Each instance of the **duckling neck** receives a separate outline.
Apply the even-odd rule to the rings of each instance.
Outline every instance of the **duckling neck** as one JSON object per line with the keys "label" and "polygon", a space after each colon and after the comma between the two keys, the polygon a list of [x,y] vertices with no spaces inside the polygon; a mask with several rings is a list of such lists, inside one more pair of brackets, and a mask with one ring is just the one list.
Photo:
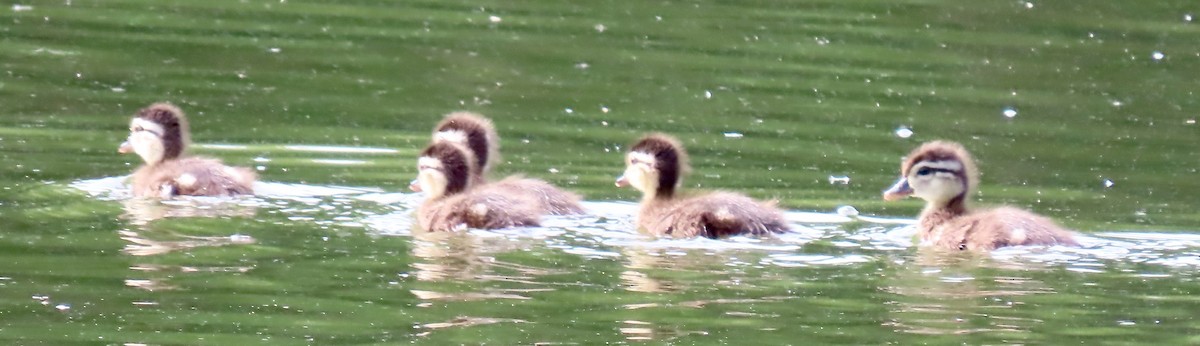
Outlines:
{"label": "duckling neck", "polygon": [[968,212],[965,201],[966,194],[960,194],[943,204],[935,203],[928,203],[921,214],[920,219],[921,228],[927,231],[931,230],[949,221],[966,214]]}

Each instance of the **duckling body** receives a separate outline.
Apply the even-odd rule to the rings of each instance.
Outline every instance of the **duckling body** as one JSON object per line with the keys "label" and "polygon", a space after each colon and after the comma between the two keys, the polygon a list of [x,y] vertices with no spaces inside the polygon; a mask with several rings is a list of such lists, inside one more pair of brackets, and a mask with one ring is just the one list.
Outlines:
{"label": "duckling body", "polygon": [[580,197],[576,194],[564,191],[543,180],[516,176],[511,176],[496,182],[489,182],[487,176],[499,157],[499,137],[491,120],[473,112],[455,112],[448,115],[434,127],[433,142],[447,141],[461,144],[473,154],[476,161],[472,174],[473,185],[478,189],[487,190],[530,198],[540,203],[539,209],[555,215],[580,214],[584,211],[579,203]]}
{"label": "duckling body", "polygon": [[687,197],[677,196],[676,189],[688,169],[686,152],[678,140],[668,135],[655,133],[645,136],[632,146],[626,157],[627,166],[624,175],[617,180],[617,187],[632,186],[644,193],[636,223],[640,229],[656,236],[667,236],[679,238],[698,237],[718,238],[735,235],[762,235],[787,232],[790,228],[773,202],[759,202],[740,194],[729,192],[714,192]]}
{"label": "duckling body", "polygon": [[118,148],[120,153],[136,152],[145,163],[134,172],[131,179],[132,192],[135,197],[157,197],[168,198],[178,195],[209,196],[228,196],[254,193],[252,186],[256,178],[255,172],[246,168],[226,166],[217,159],[183,156],[189,141],[189,130],[186,118],[180,109],[168,103],[156,103],[140,110],[131,121],[129,139]]}
{"label": "duckling body", "polygon": [[177,195],[208,196],[227,196],[253,194],[252,185],[256,174],[247,168],[226,166],[216,159],[197,157],[189,157],[173,160],[167,160],[154,165],[145,165],[136,170],[132,177],[132,187],[134,196],[157,196],[167,198]]}
{"label": "duckling body", "polygon": [[1048,218],[1018,208],[1003,207],[987,210],[973,211],[967,207],[967,197],[975,188],[978,174],[971,156],[961,145],[952,142],[936,141],[926,143],[909,154],[901,168],[902,177],[896,184],[884,193],[884,199],[895,200],[911,195],[926,200],[926,206],[919,218],[918,235],[923,245],[948,250],[978,250],[985,251],[1007,246],[1028,245],[1055,245],[1078,246],[1071,232],[1064,229]]}
{"label": "duckling body", "polygon": [[428,231],[451,231],[464,227],[491,229],[521,226],[537,226],[544,211],[540,209],[540,203],[524,194],[519,194],[499,188],[485,189],[472,189],[475,158],[469,149],[457,143],[443,141],[433,143],[423,151],[418,164],[418,179],[410,188],[428,193],[426,199],[418,209],[418,222],[421,228]]}

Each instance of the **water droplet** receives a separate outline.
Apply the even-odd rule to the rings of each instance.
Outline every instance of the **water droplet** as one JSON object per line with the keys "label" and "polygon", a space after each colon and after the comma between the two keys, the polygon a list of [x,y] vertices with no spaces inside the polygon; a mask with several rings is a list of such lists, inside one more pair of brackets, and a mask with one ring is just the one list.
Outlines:
{"label": "water droplet", "polygon": [[576,64],[575,64],[574,68],[584,70],[582,69],[587,69],[591,66],[587,63],[585,62],[581,62]]}
{"label": "water droplet", "polygon": [[269,48],[268,51],[272,53],[279,53],[281,52],[281,48],[273,47],[271,48]]}
{"label": "water droplet", "polygon": [[565,112],[568,114],[573,114],[574,112],[575,111],[571,108],[565,108]]}
{"label": "water droplet", "polygon": [[841,206],[836,209],[836,214],[847,217],[855,217],[859,215],[859,211],[855,207],[851,206]]}
{"label": "water droplet", "polygon": [[1103,184],[1105,188],[1109,188],[1115,185],[1115,183],[1109,179],[1104,179],[1103,182]]}
{"label": "water droplet", "polygon": [[744,135],[742,133],[736,132],[724,132],[723,134],[725,138],[742,138]]}
{"label": "water droplet", "polygon": [[1185,124],[1191,125],[1196,124],[1196,119],[1187,119],[1186,121],[1185,119]]}
{"label": "water droplet", "polygon": [[1024,4],[1025,8],[1030,9],[1032,9],[1034,6],[1035,5],[1031,2],[1025,2]]}
{"label": "water droplet", "polygon": [[1018,111],[1013,108],[1005,108],[1002,112],[1003,115],[1008,118],[1013,118],[1017,115]]}
{"label": "water droplet", "polygon": [[603,113],[607,113],[611,110],[609,108],[605,106],[601,106],[600,109],[602,112]]}
{"label": "water droplet", "polygon": [[1154,60],[1158,61],[1163,59],[1164,57],[1165,59],[1165,54],[1159,51],[1154,51],[1151,56]]}
{"label": "water droplet", "polygon": [[602,126],[609,126],[609,123],[606,121],[601,121]]}
{"label": "water droplet", "polygon": [[911,137],[914,133],[911,129],[905,126],[899,126],[894,132],[897,137],[902,138],[907,138]]}
{"label": "water droplet", "polygon": [[1119,107],[1123,105],[1123,102],[1122,102],[1118,100],[1113,100],[1112,102],[1111,100],[1111,105],[1115,107]]}
{"label": "water droplet", "polygon": [[1189,22],[1190,22],[1193,20],[1193,16],[1190,14],[1185,14],[1183,17],[1184,21]]}
{"label": "water droplet", "polygon": [[56,309],[60,311],[69,311],[71,308],[72,307],[68,304],[59,304],[55,306],[55,310]]}
{"label": "water droplet", "polygon": [[712,94],[711,91],[707,90],[705,90],[704,95],[705,99],[710,99],[712,98]]}
{"label": "water droplet", "polygon": [[846,185],[850,183],[850,177],[846,176],[836,176],[832,175],[828,177],[828,180],[830,184],[835,184]]}
{"label": "water droplet", "polygon": [[492,23],[498,23],[502,21],[502,18],[498,16],[492,15],[493,16],[489,16],[489,21]]}
{"label": "water droplet", "polygon": [[606,31],[606,26],[603,24],[596,24],[594,27],[594,28],[597,32],[602,33]]}

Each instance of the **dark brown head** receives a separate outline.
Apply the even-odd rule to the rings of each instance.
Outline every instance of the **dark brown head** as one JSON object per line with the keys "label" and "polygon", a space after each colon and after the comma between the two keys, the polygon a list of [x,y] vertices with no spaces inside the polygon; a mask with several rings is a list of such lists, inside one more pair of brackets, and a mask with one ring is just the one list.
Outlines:
{"label": "dark brown head", "polygon": [[475,165],[477,174],[481,176],[489,171],[499,158],[499,138],[493,123],[488,119],[477,113],[462,111],[447,114],[443,120],[436,125],[433,131],[433,142],[448,141],[459,143],[467,147],[473,154],[477,161]]}
{"label": "dark brown head", "polygon": [[430,199],[461,193],[470,187],[472,173],[475,168],[476,159],[470,151],[460,144],[442,141],[431,144],[422,151],[418,161],[418,176],[415,184],[411,185],[414,191],[425,191]]}
{"label": "dark brown head", "polygon": [[626,169],[624,175],[619,178],[616,183],[618,187],[630,185],[651,197],[655,196],[670,197],[682,181],[682,177],[689,171],[688,158],[685,150],[678,140],[668,135],[660,133],[652,133],[645,136],[630,147],[630,151],[626,156]]}
{"label": "dark brown head", "polygon": [[135,152],[150,164],[180,157],[190,142],[188,122],[184,114],[177,106],[165,103],[156,103],[140,110],[135,114],[130,124],[130,135],[127,141],[120,146],[119,153]]}
{"label": "dark brown head", "polygon": [[910,153],[901,166],[901,177],[894,186],[884,192],[884,199],[895,200],[911,195],[924,199],[931,204],[963,206],[970,192],[974,190],[978,175],[975,165],[969,153],[958,143],[946,141],[932,141],[924,144]]}

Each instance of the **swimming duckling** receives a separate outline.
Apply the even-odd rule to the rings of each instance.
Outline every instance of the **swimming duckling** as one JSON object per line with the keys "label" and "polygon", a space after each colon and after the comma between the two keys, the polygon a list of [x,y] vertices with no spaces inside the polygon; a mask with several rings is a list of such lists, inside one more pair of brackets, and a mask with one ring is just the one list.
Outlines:
{"label": "swimming duckling", "polygon": [[1078,246],[1072,235],[1049,219],[1018,208],[1004,207],[983,211],[971,211],[967,206],[968,197],[974,190],[979,175],[970,155],[960,144],[946,141],[932,141],[924,144],[911,152],[901,166],[902,177],[883,194],[884,200],[893,201],[910,195],[925,199],[926,205],[919,218],[919,236],[923,245],[952,250],[991,250],[1000,247],[1022,245],[1061,245]]}
{"label": "swimming duckling", "polygon": [[487,175],[499,157],[499,137],[492,122],[488,119],[476,113],[461,111],[447,114],[444,119],[435,126],[433,134],[433,142],[446,141],[462,144],[470,150],[476,159],[473,174],[473,185],[482,189],[497,189],[503,192],[529,195],[542,203],[542,208],[553,214],[562,215],[583,213],[583,208],[579,205],[580,196],[561,190],[543,180],[513,176],[488,184]]}
{"label": "swimming duckling", "polygon": [[178,107],[168,103],[156,103],[138,111],[131,121],[129,139],[120,145],[118,153],[134,152],[146,162],[132,174],[132,191],[135,198],[144,196],[168,198],[176,195],[225,196],[254,193],[252,187],[257,175],[247,168],[226,166],[216,159],[197,157],[182,157],[190,140],[188,123],[184,114]]}
{"label": "swimming duckling", "polygon": [[539,226],[539,216],[543,213],[538,202],[527,195],[501,189],[473,189],[471,185],[474,180],[472,176],[477,162],[472,152],[458,143],[440,141],[431,144],[423,150],[418,161],[418,177],[409,188],[427,193],[426,199],[418,209],[417,213],[420,228],[430,231],[452,231],[463,225],[473,228],[492,229],[519,226]]}
{"label": "swimming duckling", "polygon": [[759,202],[740,194],[725,192],[715,192],[689,197],[676,197],[676,190],[682,180],[682,176],[689,170],[686,152],[678,140],[666,134],[654,133],[645,136],[633,145],[626,157],[627,166],[624,174],[616,180],[617,187],[632,186],[643,193],[640,210],[637,218],[638,227],[657,236],[669,236],[680,238],[700,236],[712,238],[744,234],[760,235],[786,232],[790,229],[774,202]]}

